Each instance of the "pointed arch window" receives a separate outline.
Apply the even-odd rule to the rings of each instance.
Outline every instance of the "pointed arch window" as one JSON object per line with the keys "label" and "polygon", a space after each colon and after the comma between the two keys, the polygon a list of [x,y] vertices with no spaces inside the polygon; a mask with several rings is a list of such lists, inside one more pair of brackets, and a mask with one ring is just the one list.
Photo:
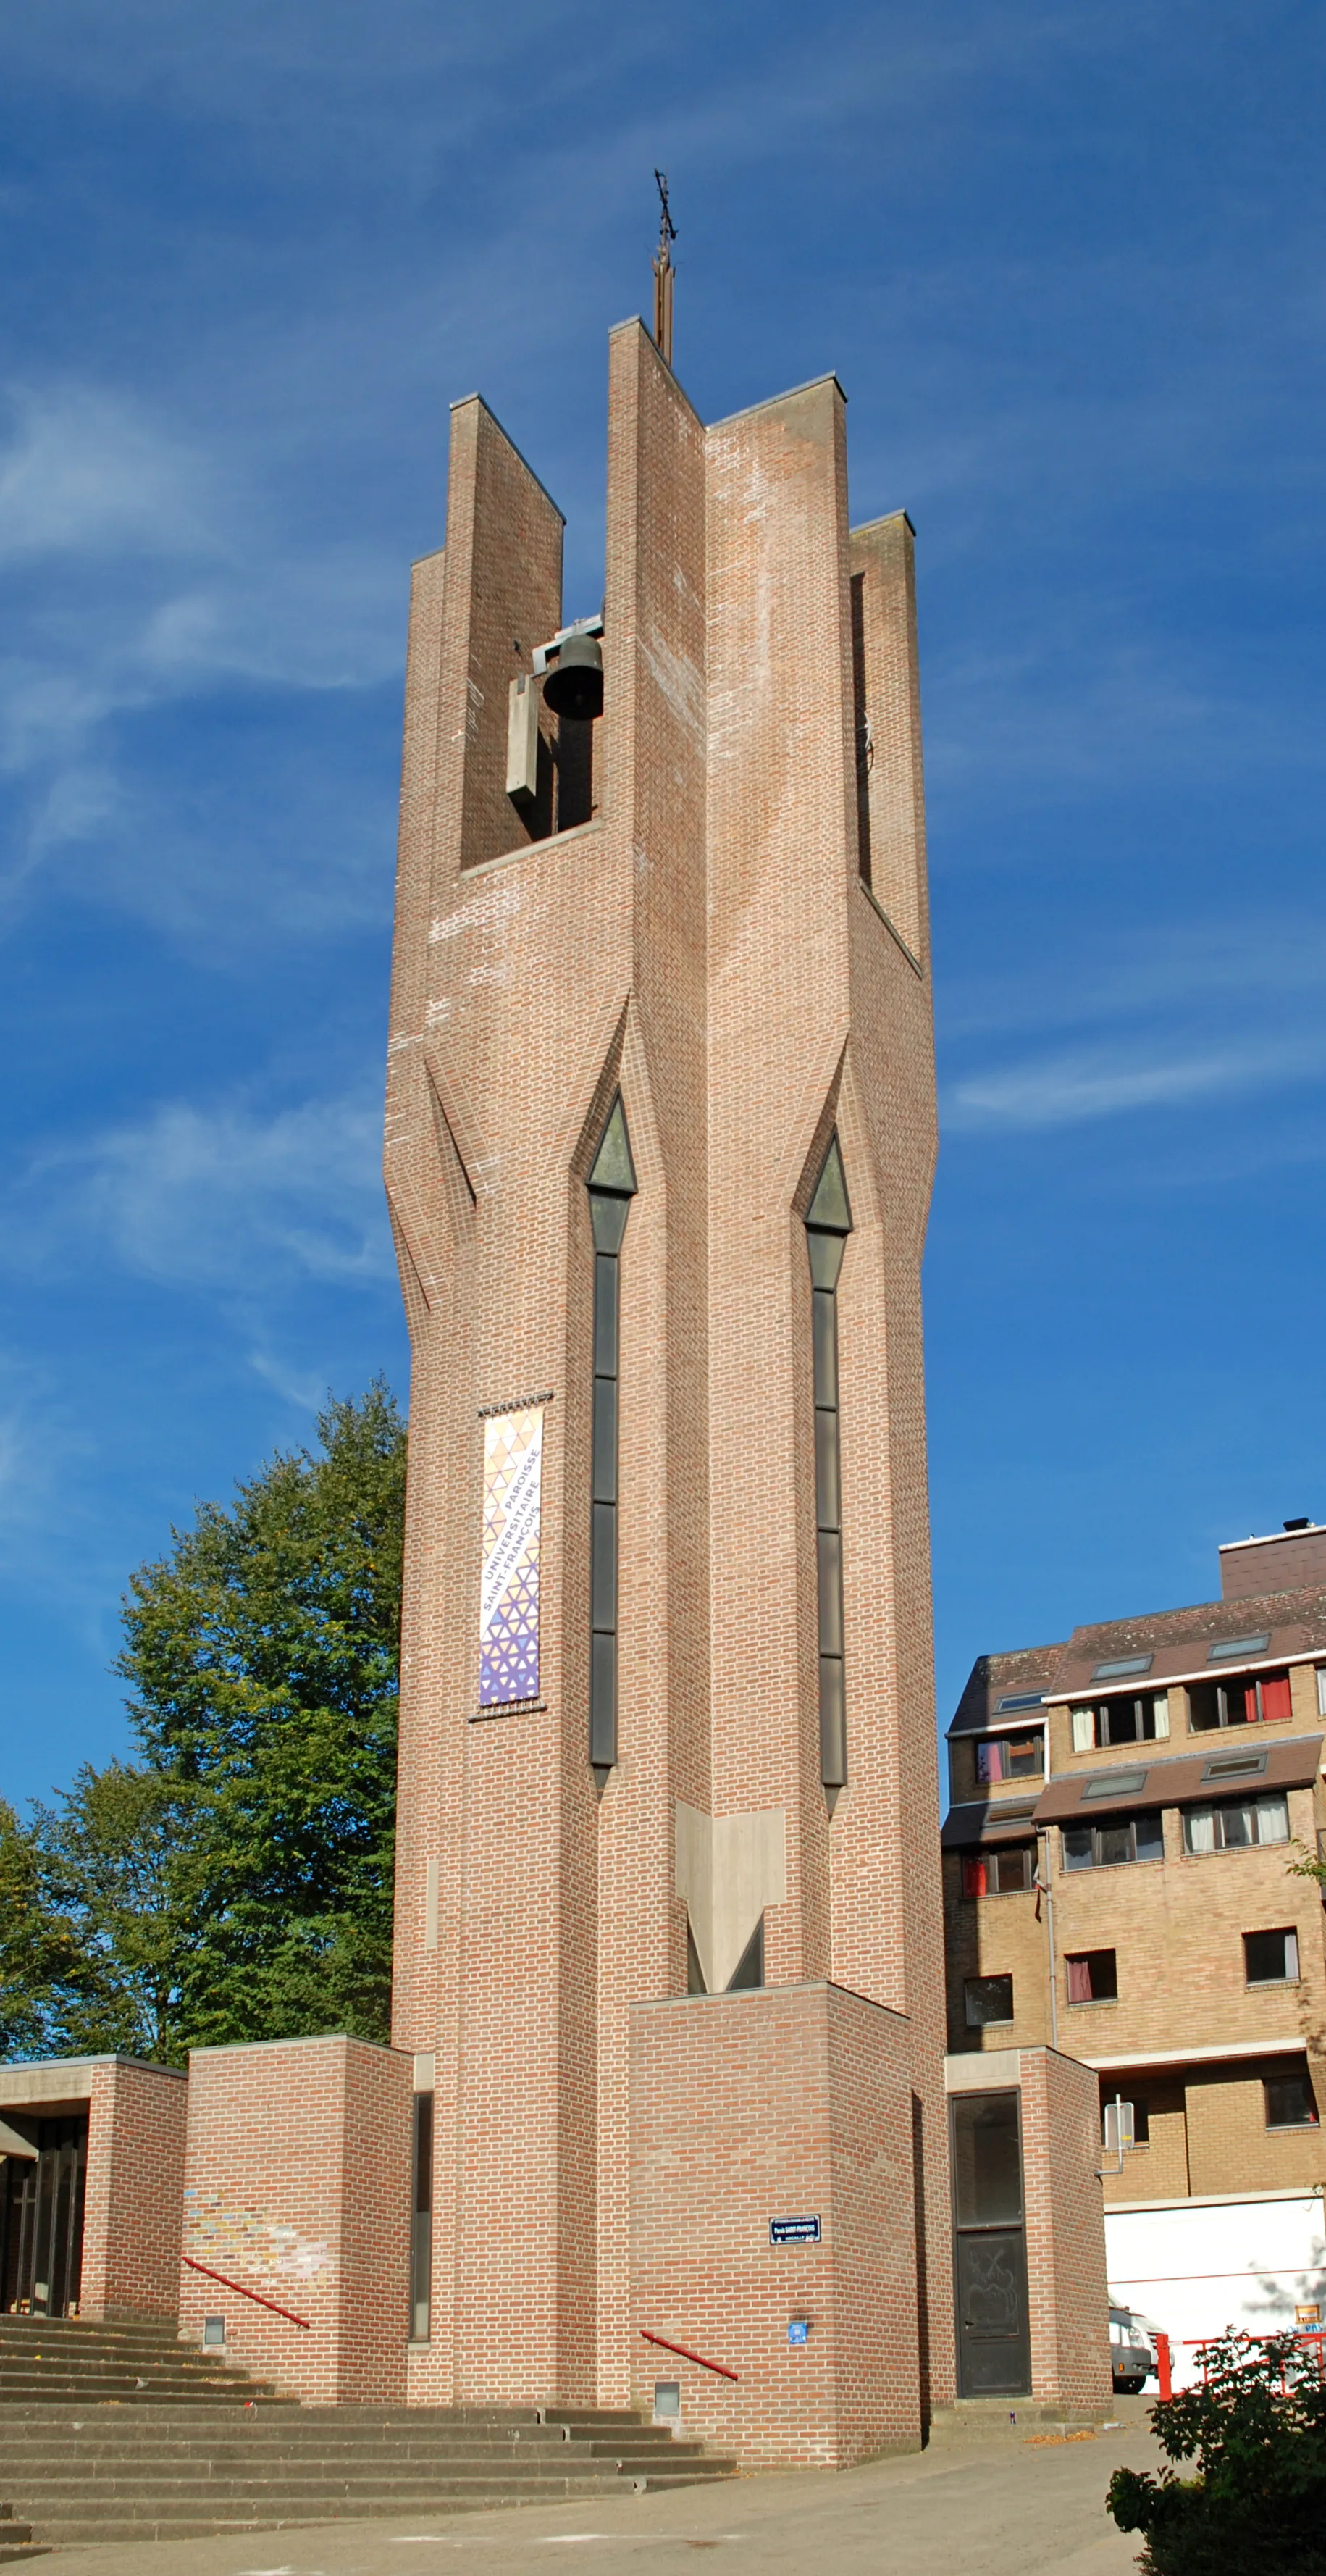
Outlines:
{"label": "pointed arch window", "polygon": [[594,1246],[592,1470],[591,1474],[591,1580],[590,1758],[601,1788],[617,1758],[618,1648],[618,1402],[620,1326],[620,1255],[636,1179],[621,1094],[614,1099],[587,1182]]}
{"label": "pointed arch window", "polygon": [[846,1754],[837,1304],[837,1287],[847,1235],[852,1231],[852,1217],[837,1132],[832,1134],[805,1220],[812,1285],[812,1342],[815,1420],[815,1460],[821,1779],[826,1790],[836,1791],[847,1781]]}

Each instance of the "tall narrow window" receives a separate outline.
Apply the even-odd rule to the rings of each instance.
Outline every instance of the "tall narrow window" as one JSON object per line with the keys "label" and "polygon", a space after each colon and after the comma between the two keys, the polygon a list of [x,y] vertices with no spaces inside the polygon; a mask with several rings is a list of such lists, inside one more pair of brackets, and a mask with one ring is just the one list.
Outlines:
{"label": "tall narrow window", "polygon": [[417,2093],[413,2098],[413,2147],[410,2320],[410,2341],[427,2342],[430,2337],[431,2299],[433,2094]]}
{"label": "tall narrow window", "polygon": [[852,1219],[837,1133],[832,1136],[805,1221],[812,1282],[815,1431],[815,1486],[818,1574],[819,1680],[821,1778],[826,1790],[835,1791],[847,1781],[846,1763],[837,1317],[837,1284]]}
{"label": "tall narrow window", "polygon": [[593,1427],[592,1431],[590,1757],[601,1789],[617,1758],[618,1592],[618,1395],[620,1319],[620,1255],[631,1199],[637,1188],[622,1100],[618,1093],[608,1118],[588,1180],[595,1258],[593,1321]]}

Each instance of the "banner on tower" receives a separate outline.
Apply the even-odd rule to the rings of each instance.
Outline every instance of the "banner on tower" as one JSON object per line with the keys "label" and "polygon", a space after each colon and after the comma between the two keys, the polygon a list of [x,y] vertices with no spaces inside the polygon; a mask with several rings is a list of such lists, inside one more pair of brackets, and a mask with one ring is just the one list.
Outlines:
{"label": "banner on tower", "polygon": [[540,1402],[488,1417],[484,1424],[484,1481],[478,1702],[480,1711],[539,1698],[539,1561],[541,1522],[541,1463],[544,1407]]}

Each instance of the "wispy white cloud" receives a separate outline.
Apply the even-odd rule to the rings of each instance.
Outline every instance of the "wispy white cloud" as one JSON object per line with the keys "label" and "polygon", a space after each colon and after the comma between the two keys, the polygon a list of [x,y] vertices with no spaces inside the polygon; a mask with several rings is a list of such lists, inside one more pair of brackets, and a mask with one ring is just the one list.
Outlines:
{"label": "wispy white cloud", "polygon": [[1215,1014],[1223,1021],[1233,996],[1243,1024],[1276,1025],[1282,1041],[1292,1029],[1314,1043],[1326,979],[1326,919],[1318,908],[1280,904],[1207,916],[1198,911],[1179,920],[1139,921],[1134,912],[1093,922],[1088,938],[1072,933],[1071,951],[1044,937],[1022,957],[1017,977],[949,973],[942,995],[942,1035],[946,1050],[1020,1032],[1028,1039],[1071,1028],[1079,1040],[1096,1031],[1107,1045],[1119,1046],[1121,1028],[1129,1023],[1142,1050],[1152,1049],[1157,1021],[1202,1053]]}
{"label": "wispy white cloud", "polygon": [[0,563],[44,556],[75,555],[81,559],[127,552],[152,557],[206,556],[218,551],[216,469],[210,460],[127,401],[93,385],[65,383],[46,387],[19,386],[10,391],[8,435],[0,461]]}
{"label": "wispy white cloud", "polygon": [[1140,1046],[1082,1049],[959,1079],[948,1089],[941,1113],[949,1131],[982,1128],[1040,1129],[1073,1125],[1147,1109],[1193,1106],[1221,1097],[1319,1079],[1326,1073],[1326,1035],[1316,1034],[1271,1044],[1234,1044],[1163,1054]]}
{"label": "wispy white cloud", "polygon": [[132,1277],[240,1297],[254,1309],[293,1281],[376,1286],[391,1273],[391,1257],[379,1178],[380,1112],[376,1099],[368,1094],[311,1101],[265,1113],[236,1100],[206,1107],[185,1101],[164,1102],[145,1118],[37,1157],[14,1197],[9,1237],[11,1266],[42,1267],[65,1255],[72,1240],[94,1245]]}
{"label": "wispy white cloud", "polygon": [[403,653],[405,573],[387,548],[284,524],[262,487],[138,405],[86,386],[64,384],[22,393],[10,406],[7,440],[0,434],[0,561],[10,573],[11,605],[0,663],[0,768],[13,801],[0,880],[0,913],[26,907],[42,875],[77,865],[85,892],[150,913],[159,926],[206,937],[217,951],[281,925],[295,907],[309,936],[381,901],[382,868],[371,840],[355,850],[348,806],[331,828],[318,810],[317,771],[306,782],[307,841],[290,836],[278,860],[247,831],[205,816],[197,787],[186,797],[125,756],[125,726],[227,689],[322,694],[370,689],[398,670]]}
{"label": "wispy white cloud", "polygon": [[266,1346],[250,1351],[249,1363],[255,1375],[298,1412],[314,1415],[325,1404],[328,1390],[324,1381],[314,1373],[287,1360]]}

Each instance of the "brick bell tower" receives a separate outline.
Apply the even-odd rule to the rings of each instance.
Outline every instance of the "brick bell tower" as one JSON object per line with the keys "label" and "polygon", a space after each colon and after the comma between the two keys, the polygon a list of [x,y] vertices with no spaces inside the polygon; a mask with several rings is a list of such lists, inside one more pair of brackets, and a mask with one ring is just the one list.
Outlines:
{"label": "brick bell tower", "polygon": [[843,392],[832,375],[706,429],[639,322],[610,335],[606,583],[601,620],[561,597],[562,515],[479,397],[453,408],[446,548],[416,567],[411,617],[385,1168],[413,1346],[397,1892],[395,2046],[414,2053],[416,2163],[410,2391],[419,2402],[659,2402],[754,2458],[843,2462],[917,2434],[953,2386],[940,1907],[919,1271],[936,1140],[911,526],[901,513],[849,532]]}

